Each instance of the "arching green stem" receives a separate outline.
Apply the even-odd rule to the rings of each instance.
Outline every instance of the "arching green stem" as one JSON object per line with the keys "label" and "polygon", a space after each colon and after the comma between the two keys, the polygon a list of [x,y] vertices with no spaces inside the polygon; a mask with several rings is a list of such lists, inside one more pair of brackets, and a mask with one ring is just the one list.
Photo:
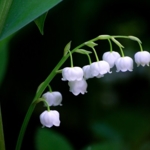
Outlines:
{"label": "arching green stem", "polygon": [[44,102],[46,106],[48,111],[50,111],[50,107],[47,102],[44,98],[39,98],[36,103],[36,104],[40,102]]}
{"label": "arching green stem", "polygon": [[111,37],[118,38],[125,38],[135,40],[137,43],[138,41],[138,43],[140,47],[140,51],[143,51],[142,44],[140,43],[142,43],[137,37],[131,36],[113,36]]}
{"label": "arching green stem", "polygon": [[125,36],[120,35],[116,36],[112,36],[110,37],[119,38],[125,38],[130,39],[129,36]]}
{"label": "arching green stem", "polygon": [[[16,147],[15,150],[20,150],[22,143],[23,138],[27,127],[29,121],[34,110],[36,105],[35,101],[39,99],[41,96],[43,92],[47,86],[49,83],[50,85],[50,83],[57,73],[57,72],[67,59],[68,59],[69,55],[68,53],[67,55],[63,56],[56,66],[55,67],[51,72],[47,78],[45,80],[36,94],[34,98],[29,107],[24,119],[23,123],[21,127],[17,141]],[[84,46],[84,44],[85,42],[81,44],[72,50],[71,53],[73,53],[78,49],[79,49]],[[86,42],[93,42],[99,40],[99,38],[97,37],[95,38],[94,38]]]}
{"label": "arching green stem", "polygon": [[143,49],[141,43],[138,42],[138,43],[140,47],[140,50],[142,53]]}

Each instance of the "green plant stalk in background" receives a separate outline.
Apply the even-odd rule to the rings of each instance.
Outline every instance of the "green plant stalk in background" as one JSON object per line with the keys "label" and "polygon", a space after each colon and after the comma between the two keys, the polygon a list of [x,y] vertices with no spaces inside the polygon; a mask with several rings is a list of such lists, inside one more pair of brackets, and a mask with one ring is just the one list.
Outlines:
{"label": "green plant stalk in background", "polygon": [[5,143],[3,130],[3,126],[2,119],[1,106],[0,107],[0,150],[5,150]]}

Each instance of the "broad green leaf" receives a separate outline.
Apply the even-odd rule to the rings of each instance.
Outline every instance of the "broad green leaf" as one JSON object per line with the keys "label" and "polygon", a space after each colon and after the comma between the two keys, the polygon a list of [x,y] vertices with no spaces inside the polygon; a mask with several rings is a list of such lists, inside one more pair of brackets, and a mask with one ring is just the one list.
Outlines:
{"label": "broad green leaf", "polygon": [[60,2],[63,0],[60,0],[23,0],[0,0],[0,40],[4,39],[5,38],[13,33],[17,31],[29,23],[34,20],[38,17],[45,13],[50,9]]}
{"label": "broad green leaf", "polygon": [[35,136],[35,142],[36,150],[73,150],[73,149],[68,141],[61,135],[53,131],[51,130],[53,129],[42,128],[38,128],[38,129]]}
{"label": "broad green leaf", "polygon": [[46,17],[48,13],[47,11],[46,13],[45,13],[36,19],[34,20],[36,25],[37,25],[37,26],[39,30],[42,35],[44,34],[44,24]]}
{"label": "broad green leaf", "polygon": [[92,132],[97,138],[102,139],[103,139],[111,141],[122,141],[122,137],[119,133],[119,132],[114,129],[114,128],[107,124],[102,122],[99,122],[92,124],[91,128]]}
{"label": "broad green leaf", "polygon": [[5,142],[4,138],[3,125],[2,118],[1,105],[0,106],[0,150],[5,150]]}
{"label": "broad green leaf", "polygon": [[122,143],[118,142],[100,142],[102,143],[93,144],[83,149],[84,150],[121,150],[125,149],[126,146]]}
{"label": "broad green leaf", "polygon": [[150,142],[148,138],[147,140],[142,143],[139,149],[140,150],[150,150]]}
{"label": "broad green leaf", "polygon": [[7,68],[8,58],[8,52],[9,48],[8,45],[9,47],[9,42],[13,35],[11,36],[10,36],[7,38],[1,41],[0,42],[0,86],[2,82]]}
{"label": "broad green leaf", "polygon": [[141,142],[142,141],[149,135],[150,131],[150,119],[145,115],[148,115],[147,112],[141,114],[140,111],[131,110],[127,109],[128,110],[124,110],[114,113],[113,112],[110,116],[106,117],[104,122],[109,125],[113,129],[123,137],[127,140],[133,144],[136,144]]}
{"label": "broad green leaf", "polygon": [[13,0],[1,0],[0,3],[0,36],[3,29],[4,25],[5,27],[6,18],[8,15],[11,5]]}
{"label": "broad green leaf", "polygon": [[[7,66],[8,58],[8,46],[9,42],[12,37],[11,35],[10,37],[9,37],[2,41],[0,41],[0,84],[1,84],[5,74]],[[5,143],[3,129],[2,115],[1,110],[1,105],[0,107],[0,150],[5,150]]]}

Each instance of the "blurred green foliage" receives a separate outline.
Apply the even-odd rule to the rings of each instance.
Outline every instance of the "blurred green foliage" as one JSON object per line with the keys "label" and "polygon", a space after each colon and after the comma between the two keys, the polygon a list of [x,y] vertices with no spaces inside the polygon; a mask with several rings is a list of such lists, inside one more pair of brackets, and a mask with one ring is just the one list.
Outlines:
{"label": "blurred green foliage", "polygon": [[29,23],[34,20],[38,17],[46,12],[62,0],[46,0],[42,1],[38,0],[28,0],[24,1],[20,0],[1,0],[0,3],[0,23],[1,21],[0,28],[0,40],[1,40],[7,37],[13,33],[17,31]]}
{"label": "blurred green foliage", "polygon": [[43,150],[41,149],[48,150],[52,149],[55,150],[63,149],[66,150],[71,150],[73,149],[67,140],[61,135],[56,132],[55,132],[51,130],[42,128],[38,128],[36,132],[35,138],[35,142],[36,148],[38,150]]}
{"label": "blurred green foliage", "polygon": [[[143,44],[143,48],[148,51],[150,50],[149,42],[150,38],[150,32],[149,9],[150,3],[148,0],[128,1],[130,0],[122,1],[116,0],[112,1],[108,0],[65,0],[49,11],[45,22],[44,33],[42,37],[34,23],[33,23],[20,30],[10,42],[9,46],[10,50],[7,57],[8,60],[7,71],[1,86],[0,92],[2,107],[2,112],[4,115],[4,129],[6,140],[6,148],[13,150],[23,118],[28,107],[33,98],[38,85],[44,80],[63,55],[63,51],[66,44],[71,40],[71,49],[78,45],[101,34],[120,35],[133,35],[139,37]],[[56,76],[51,85],[54,91],[59,90],[63,96],[63,106],[50,109],[57,109],[60,113],[61,126],[59,128],[41,129],[40,132],[44,132],[42,136],[46,133],[46,140],[37,143],[52,146],[47,140],[49,135],[52,141],[58,138],[58,143],[61,142],[63,146],[67,146],[71,149],[98,150],[150,150],[150,103],[149,99],[150,79],[150,71],[149,67],[137,67],[135,63],[133,72],[116,73],[116,68],[112,69],[112,74],[105,75],[102,79],[92,79],[88,80],[88,93],[84,95],[80,95],[76,97],[70,93],[67,82],[61,82],[61,75]],[[23,144],[22,150],[27,149],[37,149],[37,144],[34,139],[40,140],[39,135],[39,127],[41,127],[39,120],[40,113],[45,109],[42,104],[38,104],[27,129]],[[125,54],[133,58],[135,53],[140,50],[136,42],[128,40],[119,40],[124,47]],[[84,56],[79,54],[73,54],[74,65],[82,67],[88,63],[88,59]],[[103,53],[109,50],[109,45],[107,41],[99,41],[96,49],[100,59]],[[113,44],[113,50],[118,51],[120,50]],[[60,149],[54,145],[50,150]],[[69,59],[64,66],[70,66]],[[96,61],[94,55],[92,55],[92,61]],[[84,49],[90,50],[86,46]]]}
{"label": "blurred green foliage", "polygon": [[10,40],[12,36],[9,37],[4,40],[0,42],[0,73],[1,71],[0,76],[0,86],[2,83],[3,79],[6,72],[8,61],[9,57],[8,59],[9,44]]}

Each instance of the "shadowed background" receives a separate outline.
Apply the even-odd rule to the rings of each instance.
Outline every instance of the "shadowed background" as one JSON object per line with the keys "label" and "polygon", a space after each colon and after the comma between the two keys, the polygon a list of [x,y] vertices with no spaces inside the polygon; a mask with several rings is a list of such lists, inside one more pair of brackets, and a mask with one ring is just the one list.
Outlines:
{"label": "shadowed background", "polygon": [[[32,100],[39,84],[45,79],[61,58],[63,54],[63,50],[66,44],[71,40],[73,48],[80,44],[101,34],[118,35],[133,35],[138,37],[142,40],[144,50],[150,51],[149,11],[150,3],[148,0],[130,1],[129,0],[123,1],[116,0],[112,1],[108,0],[65,0],[49,11],[45,24],[44,36],[41,36],[36,26],[32,23],[20,30],[11,41],[9,47],[7,71],[1,87],[0,92],[6,144],[6,149],[14,149],[19,130],[28,107]],[[44,146],[45,141],[53,146],[50,150],[57,150],[61,149],[70,150],[74,149],[94,150],[150,150],[150,103],[149,99],[150,79],[150,67],[137,67],[135,63],[133,72],[116,73],[116,68],[112,68],[112,74],[108,74],[99,79],[88,79],[88,94],[76,96],[69,92],[68,83],[61,81],[61,74],[58,74],[51,83],[53,91],[60,91],[63,96],[63,106],[59,107],[51,107],[51,109],[57,109],[60,113],[61,126],[57,128],[53,127],[47,130],[46,128],[42,129],[39,120],[39,116],[45,109],[42,103],[38,104],[33,114],[26,132],[22,148],[22,150],[29,149],[34,149],[39,150],[39,142],[43,146],[42,150],[46,150],[49,148]],[[125,46],[124,53],[133,58],[135,53],[141,49],[135,41],[125,40],[118,40]],[[87,64],[88,60],[86,56],[78,54],[73,54],[74,66],[83,66]],[[103,52],[109,51],[109,46],[108,41],[97,41],[98,45],[96,49],[101,60]],[[71,64],[69,58],[62,68]],[[119,48],[113,44],[113,50],[119,52]],[[95,60],[93,53],[91,57],[94,62]],[[61,147],[57,146],[62,142]],[[66,144],[66,148],[62,147]]]}

